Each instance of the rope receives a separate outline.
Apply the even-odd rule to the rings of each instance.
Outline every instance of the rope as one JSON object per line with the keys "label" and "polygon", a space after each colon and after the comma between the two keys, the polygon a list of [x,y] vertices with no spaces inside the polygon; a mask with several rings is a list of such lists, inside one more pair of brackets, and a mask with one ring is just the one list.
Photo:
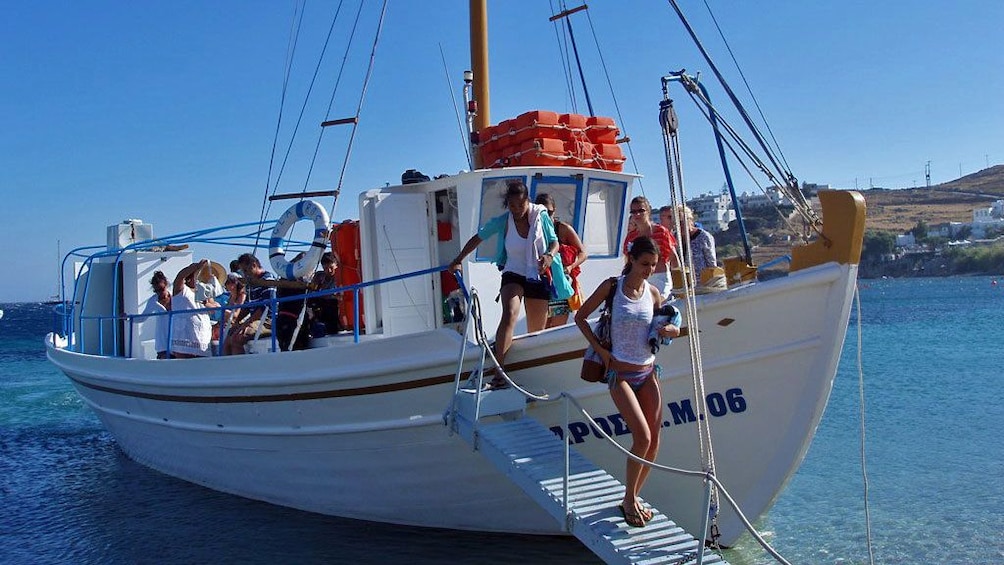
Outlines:
{"label": "rope", "polygon": [[[259,225],[263,224],[268,212],[269,202],[268,197],[271,184],[271,178],[274,165],[276,149],[278,144],[278,137],[281,126],[289,80],[291,74],[292,62],[298,40],[300,27],[303,15],[303,4],[299,4],[299,19],[297,19],[297,7],[294,8],[290,31],[290,39],[287,49],[287,56],[285,62],[284,78],[281,93],[279,109],[270,156],[269,166],[264,196],[259,219]],[[259,238],[255,237],[254,250],[258,248]]]}
{"label": "rope", "polygon": [[627,134],[627,126],[622,114],[605,59],[597,37],[599,37],[593,24],[589,10],[587,8],[585,12],[601,66],[604,74],[614,107],[618,122],[622,129],[622,135],[625,140],[624,145],[626,145],[635,174],[639,176],[636,181],[643,196],[647,196],[646,195],[637,160],[633,152],[633,147]]}
{"label": "rope", "polygon": [[452,104],[457,122],[461,141],[470,170],[474,169],[473,161],[470,149],[470,138],[465,129],[458,107],[451,80],[450,79],[451,74],[445,58],[445,54],[442,47],[441,41],[439,47],[441,57],[447,82]]}
{"label": "rope", "polygon": [[715,16],[707,0],[704,0],[704,4],[736,68],[756,108],[773,143],[773,148],[777,153],[781,161],[786,169],[790,170],[789,166],[777,140],[746,78],[744,73]]}
{"label": "rope", "polygon": [[[690,249],[689,232],[681,230],[677,241],[678,253],[684,268],[683,284],[686,309],[687,324],[690,329],[688,342],[690,351],[692,379],[694,401],[698,409],[697,426],[702,465],[707,472],[714,476],[716,469],[710,426],[710,418],[706,399],[696,298],[696,293],[686,272],[693,272],[692,253],[683,253],[685,249]],[[682,160],[677,133],[678,120],[664,84],[664,99],[660,105],[659,121],[662,129],[670,197],[673,207],[673,220],[676,225],[680,225],[679,204],[684,201],[683,171]],[[717,487],[711,490],[712,504],[710,512],[714,531],[717,531],[717,517],[720,506]],[[712,535],[713,540],[718,536]]]}
{"label": "rope", "polygon": [[[349,51],[351,47],[358,25],[363,3],[361,1],[347,41],[345,52],[343,56],[329,100],[325,115],[325,122],[329,118],[334,99],[336,95],[342,79]],[[306,177],[304,181],[303,192],[306,192],[307,188],[317,157],[322,139],[324,134],[325,128],[321,127],[316,140],[313,154],[310,161]],[[322,50],[322,54],[315,69],[315,78],[318,71],[336,22],[340,13],[343,2],[339,2],[331,25]],[[306,105],[306,98],[304,102],[304,108]],[[290,149],[292,145],[292,140],[291,138]]]}
{"label": "rope", "polygon": [[[553,27],[560,57],[565,81],[566,91],[569,97],[569,101],[572,112],[577,113],[577,101],[575,96],[574,81],[572,77],[570,59],[568,52],[567,40],[560,30],[559,24],[557,20],[552,20]],[[563,11],[564,9],[564,2],[559,3],[560,8],[556,11],[551,0],[549,0],[549,7],[552,14]]]}
{"label": "rope", "polygon": [[386,12],[387,4],[387,0],[384,0],[381,10],[380,17],[371,49],[369,62],[362,89],[355,114],[356,120],[353,125],[339,178],[335,189],[340,191],[343,185],[345,175],[358,126],[358,119],[361,112],[369,82],[371,78],[374,65],[376,51],[379,41]]}
{"label": "rope", "polygon": [[858,376],[858,386],[860,413],[860,451],[861,469],[863,484],[863,496],[865,519],[866,539],[870,565],[875,565],[872,543],[869,497],[869,486],[866,462],[866,436],[865,413],[864,379],[862,353],[863,343],[861,309],[859,288],[855,283],[855,305],[857,313],[857,354]]}

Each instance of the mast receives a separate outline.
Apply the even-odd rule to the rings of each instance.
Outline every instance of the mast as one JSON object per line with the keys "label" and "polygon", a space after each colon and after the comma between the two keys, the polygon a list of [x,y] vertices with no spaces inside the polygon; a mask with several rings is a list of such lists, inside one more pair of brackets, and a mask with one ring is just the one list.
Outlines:
{"label": "mast", "polygon": [[[476,132],[482,130],[490,125],[489,82],[488,59],[487,12],[487,0],[470,0],[470,35],[471,65],[474,81],[474,100],[477,105],[477,110],[474,120],[474,128]],[[481,167],[480,152],[475,152],[475,167]]]}

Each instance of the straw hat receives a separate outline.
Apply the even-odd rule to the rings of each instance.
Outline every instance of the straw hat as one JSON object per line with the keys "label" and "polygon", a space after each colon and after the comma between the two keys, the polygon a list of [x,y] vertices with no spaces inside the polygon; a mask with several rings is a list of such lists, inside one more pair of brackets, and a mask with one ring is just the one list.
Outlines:
{"label": "straw hat", "polygon": [[200,282],[209,283],[211,278],[215,278],[221,287],[226,279],[227,275],[226,269],[220,264],[213,261],[210,261],[208,269],[204,268],[199,271],[197,277]]}

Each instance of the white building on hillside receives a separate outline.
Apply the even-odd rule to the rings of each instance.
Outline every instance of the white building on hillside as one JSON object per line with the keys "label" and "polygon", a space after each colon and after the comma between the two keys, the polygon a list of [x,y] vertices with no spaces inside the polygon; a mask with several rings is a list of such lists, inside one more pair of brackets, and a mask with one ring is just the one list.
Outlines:
{"label": "white building on hillside", "polygon": [[763,193],[744,193],[739,196],[740,204],[743,210],[766,207],[793,206],[794,204],[790,199],[774,186],[770,186],[765,188]]}
{"label": "white building on hillside", "polygon": [[972,235],[976,238],[985,238],[988,228],[1004,228],[1004,200],[997,200],[988,207],[977,208],[973,210]]}
{"label": "white building on hillside", "polygon": [[735,220],[736,216],[731,197],[726,190],[719,193],[707,193],[687,201],[687,205],[694,211],[695,221],[700,223],[703,228],[711,232],[719,232],[727,230],[730,222]]}

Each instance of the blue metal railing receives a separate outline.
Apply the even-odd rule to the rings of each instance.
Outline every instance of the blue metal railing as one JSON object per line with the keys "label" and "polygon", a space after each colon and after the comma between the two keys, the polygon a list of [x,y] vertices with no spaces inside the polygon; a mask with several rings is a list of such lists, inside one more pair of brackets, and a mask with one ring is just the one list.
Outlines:
{"label": "blue metal railing", "polygon": [[[295,301],[305,301],[351,291],[354,297],[354,309],[353,342],[358,343],[360,339],[360,319],[359,292],[366,288],[437,273],[448,269],[448,264],[426,269],[340,287],[269,299],[215,307],[138,314],[79,316],[81,335],[75,336],[74,343],[67,346],[78,352],[83,350],[85,321],[94,321],[97,325],[99,348],[98,355],[118,356],[118,351],[106,352],[104,334],[106,325],[111,324],[113,329],[113,344],[118,344],[118,322],[129,322],[129,341],[123,346],[122,356],[133,357],[133,345],[132,340],[134,323],[163,316],[168,316],[168,354],[170,354],[170,345],[175,316],[205,313],[221,313],[221,320],[225,318],[222,313],[226,311],[264,307],[269,308],[273,321],[277,319],[279,303]],[[65,336],[71,335],[75,308],[73,304],[60,304],[54,311],[55,320],[53,332]],[[467,301],[470,296],[461,273],[454,273]],[[221,321],[220,332],[221,340],[217,354],[222,353],[223,337],[227,332],[226,322]],[[273,327],[270,352],[278,351],[277,337]]]}

